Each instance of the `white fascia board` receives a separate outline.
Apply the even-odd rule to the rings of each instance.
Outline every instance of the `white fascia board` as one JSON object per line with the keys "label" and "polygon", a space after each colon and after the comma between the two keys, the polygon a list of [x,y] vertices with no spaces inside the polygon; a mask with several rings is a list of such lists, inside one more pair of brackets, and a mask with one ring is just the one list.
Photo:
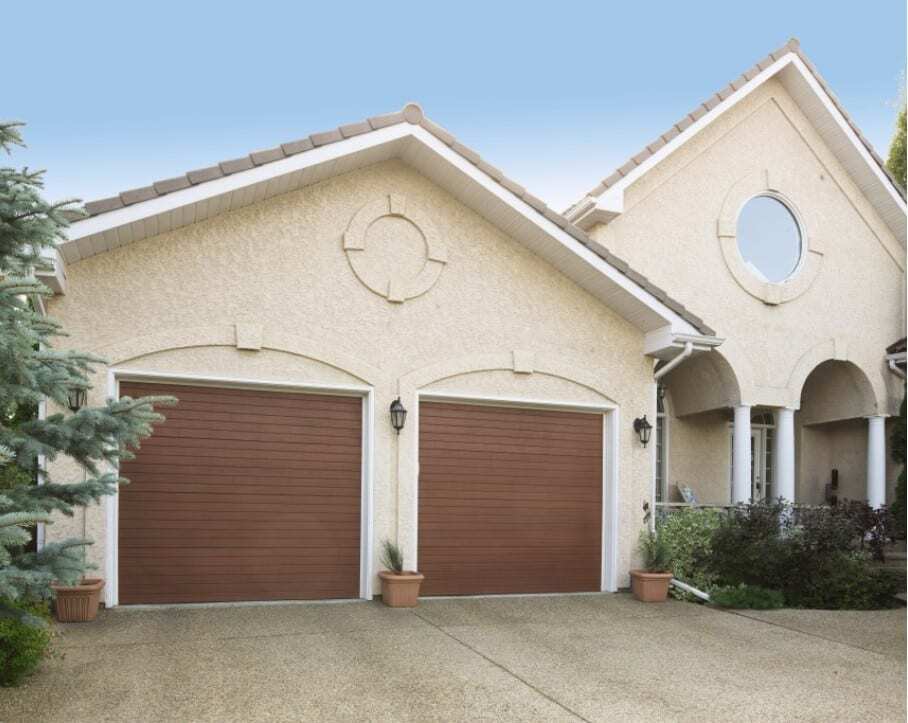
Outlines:
{"label": "white fascia board", "polygon": [[889,195],[903,213],[906,213],[906,202],[894,187],[892,182],[873,157],[829,96],[820,85],[816,78],[797,55],[792,55],[792,65],[798,70],[805,81],[819,98],[826,109],[834,119],[837,125],[850,141],[852,145],[872,171],[881,184],[886,188]]}
{"label": "white fascia board", "polygon": [[129,224],[139,220],[228,193],[241,188],[327,162],[333,161],[356,152],[372,148],[410,135],[414,127],[407,122],[394,125],[309,150],[293,156],[193,186],[72,223],[66,236],[69,242]]}
{"label": "white fascia board", "polygon": [[540,228],[549,236],[638,300],[665,320],[675,332],[699,336],[699,331],[691,324],[666,306],[654,296],[642,288],[524,201],[424,129],[414,126],[412,131],[414,138],[422,143],[522,216]]}
{"label": "white fascia board", "polygon": [[794,57],[794,53],[788,53],[768,67],[691,125],[687,129],[646,159],[611,187],[600,197],[596,207],[614,213],[622,213],[624,206],[624,191],[635,181],[687,142],[746,97],[762,84],[791,62]]}
{"label": "white fascia board", "polygon": [[576,223],[582,221],[583,217],[597,210],[610,214],[621,214],[624,209],[624,192],[634,182],[736,105],[766,81],[779,73],[789,65],[793,67],[821,101],[840,129],[846,136],[892,199],[905,214],[906,204],[889,179],[870,154],[855,132],[812,73],[795,52],[790,52],[766,68],[680,134],[646,159],[602,194],[594,207],[585,207],[583,211],[577,213]]}
{"label": "white fascia board", "polygon": [[45,268],[39,268],[35,269],[35,274],[36,278],[49,288],[56,294],[66,294],[66,276],[65,263],[58,249],[43,248],[41,254],[42,257],[47,264]]}
{"label": "white fascia board", "polygon": [[666,326],[646,334],[644,342],[644,353],[662,359],[670,359],[682,351],[687,343],[691,343],[695,352],[707,351],[723,344],[724,338],[699,334],[678,333],[670,326]]}

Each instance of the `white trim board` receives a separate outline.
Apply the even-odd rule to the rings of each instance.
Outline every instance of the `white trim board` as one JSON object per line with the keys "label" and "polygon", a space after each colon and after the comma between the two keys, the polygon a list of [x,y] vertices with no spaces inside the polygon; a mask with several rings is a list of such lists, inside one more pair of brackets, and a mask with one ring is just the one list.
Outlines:
{"label": "white trim board", "polygon": [[[361,497],[359,594],[361,599],[371,600],[373,579],[372,558],[374,463],[374,392],[372,387],[362,386],[311,384],[294,381],[259,381],[254,379],[157,372],[119,368],[109,368],[107,376],[107,393],[109,398],[118,400],[120,381],[183,384],[197,386],[212,386],[221,388],[256,389],[268,391],[290,391],[302,393],[362,397],[362,407]],[[105,565],[106,583],[104,593],[105,606],[111,608],[119,606],[118,581],[118,564],[119,496],[118,492],[105,498]],[[296,601],[273,601],[289,605]]]}
{"label": "white trim board", "polygon": [[421,401],[475,404],[479,406],[494,406],[601,414],[603,423],[602,508],[600,592],[617,592],[619,501],[619,439],[620,411],[617,405],[605,402],[593,404],[553,399],[549,400],[488,395],[463,395],[416,390],[415,395],[415,409],[410,411],[416,443],[412,446],[415,456],[414,473],[416,477],[411,538],[414,542],[412,564],[418,570],[419,528],[418,513],[419,505],[419,414]]}
{"label": "white trim board", "polygon": [[[859,137],[813,74],[795,52],[789,52],[762,71],[634,168],[597,198],[589,197],[594,203],[580,202],[567,217],[585,229],[596,221],[609,219],[624,212],[624,194],[627,188],[748,96],[769,79],[778,75],[783,84],[826,143],[878,211],[889,229],[904,247],[906,240],[906,203]],[[825,117],[821,119],[818,114],[820,110]],[[831,118],[832,124],[823,121]]]}

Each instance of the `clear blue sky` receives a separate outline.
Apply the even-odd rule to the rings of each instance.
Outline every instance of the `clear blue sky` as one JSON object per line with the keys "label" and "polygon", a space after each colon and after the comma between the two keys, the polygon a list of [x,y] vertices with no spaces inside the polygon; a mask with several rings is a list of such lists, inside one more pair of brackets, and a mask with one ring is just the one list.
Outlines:
{"label": "clear blue sky", "polygon": [[13,164],[47,168],[47,197],[77,196],[89,200],[400,107],[410,100],[420,101],[428,115],[523,185],[559,209],[576,199],[689,110],[791,36],[796,36],[872,143],[884,154],[890,138],[906,60],[906,7],[905,0],[781,2],[590,3],[398,2],[277,3],[260,0],[233,8],[229,2],[79,3],[27,3],[20,0],[5,8],[1,32],[6,66],[0,100],[0,116],[27,121],[28,150],[14,155]]}

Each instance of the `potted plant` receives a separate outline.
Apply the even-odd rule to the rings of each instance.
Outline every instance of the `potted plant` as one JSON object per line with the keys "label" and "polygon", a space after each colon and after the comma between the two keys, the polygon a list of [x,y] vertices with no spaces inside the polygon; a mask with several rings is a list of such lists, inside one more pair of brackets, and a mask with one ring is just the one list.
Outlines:
{"label": "potted plant", "polygon": [[671,570],[671,553],[667,543],[652,530],[646,529],[641,534],[638,548],[642,558],[643,569],[631,570],[631,589],[636,599],[645,602],[664,602],[667,598],[670,581],[673,576]]}
{"label": "potted plant", "polygon": [[52,584],[51,586],[55,594],[55,611],[56,619],[60,622],[86,622],[94,620],[97,615],[101,592],[104,586],[104,580],[99,578],[83,578],[80,584],[70,585]]}
{"label": "potted plant", "polygon": [[391,607],[413,607],[417,606],[420,586],[425,576],[414,571],[403,571],[403,554],[399,546],[386,539],[382,544],[381,562],[388,569],[378,573],[382,584],[382,602]]}

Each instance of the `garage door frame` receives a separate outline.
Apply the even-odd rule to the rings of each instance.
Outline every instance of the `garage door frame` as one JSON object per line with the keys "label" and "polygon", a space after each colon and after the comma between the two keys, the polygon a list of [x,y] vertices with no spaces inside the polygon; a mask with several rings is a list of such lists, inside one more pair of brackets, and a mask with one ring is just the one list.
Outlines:
{"label": "garage door frame", "polygon": [[568,401],[458,394],[417,390],[415,394],[415,408],[413,412],[413,426],[416,479],[412,534],[415,541],[415,563],[418,570],[419,530],[419,411],[421,401],[473,404],[480,406],[489,406],[587,413],[600,413],[603,419],[602,510],[600,590],[604,592],[617,592],[618,528],[618,492],[619,472],[618,453],[619,447],[620,411],[617,405],[605,402],[592,404]]}
{"label": "garage door frame", "polygon": [[[222,388],[254,389],[260,391],[284,391],[335,396],[353,396],[362,398],[362,427],[360,525],[360,567],[359,598],[371,599],[372,591],[373,481],[374,455],[374,389],[367,385],[336,385],[236,378],[204,375],[165,373],[132,369],[110,368],[107,377],[108,398],[119,399],[120,381],[181,384]],[[105,569],[106,581],[104,593],[106,608],[119,605],[118,584],[119,492],[105,497]]]}

